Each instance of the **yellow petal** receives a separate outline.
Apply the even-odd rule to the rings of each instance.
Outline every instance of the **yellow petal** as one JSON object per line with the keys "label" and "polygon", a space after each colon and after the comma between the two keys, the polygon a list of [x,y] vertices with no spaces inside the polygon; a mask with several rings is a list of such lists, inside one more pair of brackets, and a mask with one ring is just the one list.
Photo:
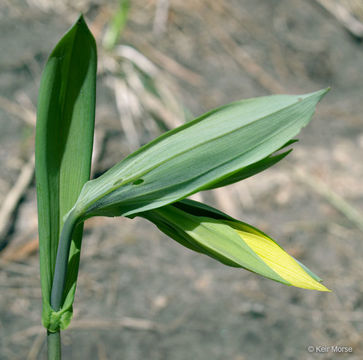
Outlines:
{"label": "yellow petal", "polygon": [[241,237],[254,252],[270,267],[280,276],[292,285],[297,287],[322,291],[331,291],[315,280],[297,263],[293,257],[292,257],[273,241],[267,237],[243,231],[235,229]]}

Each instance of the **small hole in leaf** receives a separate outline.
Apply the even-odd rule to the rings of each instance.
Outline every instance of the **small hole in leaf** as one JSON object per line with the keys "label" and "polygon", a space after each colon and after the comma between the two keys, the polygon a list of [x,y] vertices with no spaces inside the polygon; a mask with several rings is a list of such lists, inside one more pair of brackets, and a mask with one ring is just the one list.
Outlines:
{"label": "small hole in leaf", "polygon": [[138,179],[134,181],[133,184],[134,185],[139,185],[143,183],[145,181],[142,179]]}
{"label": "small hole in leaf", "polygon": [[114,186],[117,185],[121,184],[123,180],[124,179],[121,179],[117,180],[114,184]]}

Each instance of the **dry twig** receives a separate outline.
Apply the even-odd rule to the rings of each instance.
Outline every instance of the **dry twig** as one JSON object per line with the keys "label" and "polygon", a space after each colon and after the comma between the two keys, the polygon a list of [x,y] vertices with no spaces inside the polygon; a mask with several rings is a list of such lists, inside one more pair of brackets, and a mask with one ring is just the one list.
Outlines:
{"label": "dry twig", "polygon": [[35,339],[28,354],[27,359],[28,360],[34,360],[38,359],[40,351],[44,342],[45,342],[45,332],[40,332],[36,338]]}
{"label": "dry twig", "polygon": [[[336,18],[350,33],[359,38],[363,38],[363,23],[354,17],[346,7],[341,4],[337,1],[327,0],[315,0],[318,4],[326,10]],[[362,10],[363,6],[361,3],[360,5]]]}
{"label": "dry twig", "polygon": [[169,0],[158,0],[157,2],[154,20],[153,25],[153,33],[157,36],[159,36],[163,34],[166,30],[168,18],[169,6]]}
{"label": "dry twig", "polygon": [[1,108],[10,114],[14,115],[29,125],[34,126],[35,126],[36,119],[35,112],[25,107],[11,101],[1,96],[0,97],[0,108]]}
{"label": "dry twig", "polygon": [[259,65],[243,47],[239,46],[231,36],[222,28],[218,28],[218,32],[216,29],[213,32],[215,36],[219,41],[224,48],[241,67],[256,81],[265,89],[272,93],[285,93],[285,88],[274,78]]}
{"label": "dry twig", "polygon": [[[99,329],[113,329],[124,328],[133,330],[150,331],[155,331],[160,329],[160,325],[159,325],[152,321],[138,318],[125,317],[118,319],[83,319],[79,320],[75,319],[73,320],[69,329],[70,331],[75,330],[79,330],[86,329],[84,330]],[[42,333],[43,327],[39,325],[33,326],[17,332],[12,335],[10,339],[12,343],[19,343],[23,342],[27,338],[32,337]]]}
{"label": "dry twig", "polygon": [[4,243],[4,239],[8,232],[11,226],[11,221],[13,214],[17,207],[26,190],[30,184],[33,178],[34,172],[34,154],[32,154],[29,160],[24,166],[21,171],[15,184],[9,192],[4,201],[0,209],[0,243]]}
{"label": "dry twig", "polygon": [[203,82],[202,76],[187,68],[182,65],[175,60],[170,57],[159,51],[154,47],[151,46],[144,41],[140,46],[141,51],[146,54],[156,63],[161,67],[165,69],[166,71],[182,80],[187,82],[195,86],[200,86]]}
{"label": "dry twig", "polygon": [[28,241],[24,244],[22,244],[11,250],[7,248],[2,257],[3,262],[8,262],[21,261],[25,259],[32,254],[33,254],[37,251],[39,247],[39,243],[38,238],[33,238],[29,241]]}
{"label": "dry twig", "polygon": [[326,184],[322,181],[315,177],[313,178],[302,170],[295,167],[293,174],[297,178],[302,182],[307,185],[313,190],[325,199],[341,213],[349,220],[359,229],[363,232],[363,217],[361,213],[350,204],[342,197],[338,194]]}

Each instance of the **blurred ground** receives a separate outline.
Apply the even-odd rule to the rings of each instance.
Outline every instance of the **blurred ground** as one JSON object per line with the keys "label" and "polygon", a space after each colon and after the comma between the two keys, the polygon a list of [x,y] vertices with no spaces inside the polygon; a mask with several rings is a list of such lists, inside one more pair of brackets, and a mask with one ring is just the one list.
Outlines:
{"label": "blurred ground", "polygon": [[[95,218],[86,222],[81,267],[72,326],[62,334],[64,359],[166,359],[170,360],[199,359],[363,359],[363,293],[362,274],[363,150],[363,43],[345,28],[339,19],[321,5],[328,2],[321,0],[243,0],[210,2],[204,0],[132,1],[128,23],[120,43],[133,46],[138,52],[130,55],[129,47],[107,52],[101,46],[107,26],[117,6],[116,1],[88,0],[56,3],[49,0],[1,0],[0,5],[0,197],[2,226],[0,244],[0,359],[45,359],[45,333],[40,325],[40,295],[37,247],[35,189],[32,180],[32,157],[34,138],[34,112],[41,70],[51,49],[82,10],[99,44],[100,57],[94,174],[101,173],[139,145],[145,143],[161,132],[160,127],[171,127],[190,117],[233,100],[275,93],[303,93],[330,86],[332,90],[319,106],[313,121],[302,133],[293,153],[279,165],[255,177],[225,189],[202,195],[204,200],[263,230],[279,241],[282,246],[323,278],[332,293],[321,293],[286,287],[241,270],[228,268],[208,258],[191,252],[163,236],[152,225],[140,220]],[[157,97],[141,86],[131,60],[147,62],[144,69],[158,87]],[[308,353],[308,345],[340,345],[353,347],[351,354]],[[355,5],[359,20],[359,0],[341,0],[341,6]],[[133,110],[125,110],[125,104],[134,104]],[[130,87],[125,88],[125,77]]]}

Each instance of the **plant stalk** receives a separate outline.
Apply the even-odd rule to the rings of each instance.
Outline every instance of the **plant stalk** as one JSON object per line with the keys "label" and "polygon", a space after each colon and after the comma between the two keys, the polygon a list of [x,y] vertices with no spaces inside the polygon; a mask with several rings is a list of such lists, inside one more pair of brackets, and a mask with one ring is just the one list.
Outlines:
{"label": "plant stalk", "polygon": [[65,286],[67,269],[72,236],[77,220],[77,218],[72,211],[67,217],[62,229],[58,247],[54,274],[52,286],[51,296],[50,303],[53,310],[57,311],[61,309],[63,298],[63,294]]}
{"label": "plant stalk", "polygon": [[[61,309],[63,298],[63,294],[65,286],[68,262],[71,243],[73,231],[77,222],[77,218],[72,211],[68,216],[63,226],[58,246],[54,275],[53,279],[50,303],[53,310],[57,311]],[[54,333],[48,331],[47,334],[48,360],[61,360],[61,341],[60,330]]]}
{"label": "plant stalk", "polygon": [[60,331],[53,333],[48,331],[47,334],[47,342],[48,356],[48,360],[61,360],[61,338]]}

